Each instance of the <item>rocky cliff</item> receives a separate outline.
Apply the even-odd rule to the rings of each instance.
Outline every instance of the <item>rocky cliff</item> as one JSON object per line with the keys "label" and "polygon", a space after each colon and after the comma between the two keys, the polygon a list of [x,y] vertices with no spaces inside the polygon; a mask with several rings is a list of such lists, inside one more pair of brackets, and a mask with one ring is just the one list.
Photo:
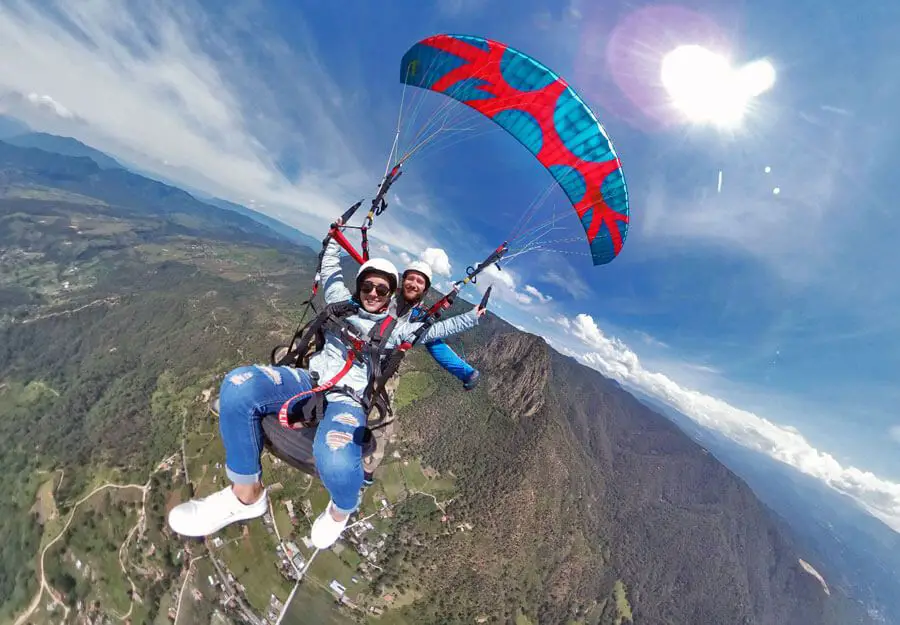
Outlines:
{"label": "rocky cliff", "polygon": [[[457,475],[462,495],[451,511],[472,523],[474,530],[437,543],[421,555],[426,565],[420,573],[429,588],[443,597],[449,615],[494,615],[502,621],[523,613],[542,623],[633,623],[785,625],[867,622],[856,604],[841,596],[827,594],[817,579],[803,568],[790,536],[743,482],[677,428],[603,376],[550,349],[540,337],[494,327],[484,332],[492,336],[467,355],[484,373],[484,382],[473,394],[436,392],[408,407],[403,414],[402,430],[411,447],[436,468]],[[433,365],[421,357],[414,365],[428,372]],[[438,384],[448,383],[444,374],[433,373]]]}

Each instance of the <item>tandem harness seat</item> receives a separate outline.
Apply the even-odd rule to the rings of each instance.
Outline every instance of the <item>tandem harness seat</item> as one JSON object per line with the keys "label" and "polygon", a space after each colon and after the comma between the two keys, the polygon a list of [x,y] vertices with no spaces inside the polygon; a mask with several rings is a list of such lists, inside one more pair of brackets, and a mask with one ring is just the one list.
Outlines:
{"label": "tandem harness seat", "polygon": [[[304,368],[308,370],[310,357],[324,345],[326,331],[338,335],[348,348],[346,364],[332,379],[322,382],[312,373],[315,387],[286,400],[277,413],[263,415],[261,421],[265,447],[274,455],[296,469],[317,477],[313,447],[319,420],[324,412],[325,394],[331,391],[338,391],[353,397],[370,417],[366,425],[353,438],[361,446],[364,469],[372,473],[380,462],[388,433],[385,428],[393,423],[391,406],[386,387],[387,382],[399,368],[405,352],[413,345],[406,343],[390,351],[383,346],[396,325],[396,318],[388,316],[382,322],[375,324],[367,336],[359,337],[357,331],[344,319],[360,310],[355,301],[345,301],[327,305],[311,320],[296,331],[289,345],[275,346],[270,355],[270,365]],[[353,365],[354,361],[367,361],[369,374],[366,388],[361,395],[349,387],[338,384]],[[218,418],[219,412],[219,401],[217,397],[210,408]],[[372,419],[372,408],[378,412],[377,418]]]}
{"label": "tandem harness seat", "polygon": [[[264,447],[273,455],[292,467],[314,477],[318,478],[313,448],[317,427],[313,426],[298,429],[286,428],[281,425],[275,413],[262,416],[261,423],[264,436]],[[392,428],[388,427],[376,431],[363,446],[362,452],[364,469],[368,472],[374,472],[382,458],[386,441]],[[217,397],[212,403],[210,408],[215,417],[219,416],[219,401]]]}
{"label": "tandem harness seat", "polygon": [[[310,372],[315,387],[286,400],[278,412],[279,423],[286,428],[308,427],[317,423],[324,413],[325,395],[330,392],[339,392],[352,398],[360,404],[367,415],[369,424],[354,438],[360,446],[371,437],[373,431],[389,424],[392,411],[386,388],[387,383],[398,370],[405,353],[413,344],[405,342],[393,349],[387,349],[385,345],[396,325],[397,319],[390,315],[374,325],[364,337],[345,319],[359,311],[360,305],[352,299],[327,305],[313,319],[297,330],[288,346],[276,346],[271,352],[270,361],[273,366],[297,367],[309,371],[310,357],[324,346],[327,332],[338,336],[347,349],[346,361],[340,371],[329,380],[322,382],[315,372]],[[338,384],[352,367],[355,362],[366,363],[368,375],[366,387],[361,394],[349,386]],[[379,413],[372,426],[371,411],[374,407]],[[302,398],[307,398],[297,411],[294,402]]]}

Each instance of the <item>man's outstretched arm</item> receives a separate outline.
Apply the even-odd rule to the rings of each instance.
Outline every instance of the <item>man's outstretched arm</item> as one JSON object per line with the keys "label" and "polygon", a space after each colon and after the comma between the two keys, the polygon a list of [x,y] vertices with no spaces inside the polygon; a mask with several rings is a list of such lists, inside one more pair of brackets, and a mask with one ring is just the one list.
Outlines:
{"label": "man's outstretched arm", "polygon": [[477,371],[468,363],[463,359],[448,345],[441,338],[436,340],[426,343],[426,347],[431,355],[439,365],[464,383],[467,390],[471,390],[474,386],[478,378]]}

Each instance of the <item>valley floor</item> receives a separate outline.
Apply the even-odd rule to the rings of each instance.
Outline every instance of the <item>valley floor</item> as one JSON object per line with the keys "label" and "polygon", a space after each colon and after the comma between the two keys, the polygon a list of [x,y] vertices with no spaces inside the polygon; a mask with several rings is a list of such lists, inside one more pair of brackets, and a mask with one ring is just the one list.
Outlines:
{"label": "valley floor", "polygon": [[[153,566],[153,555],[161,551],[161,540],[178,546],[173,557],[177,572],[160,598],[154,622],[188,623],[245,621],[250,623],[301,622],[350,623],[365,619],[387,623],[404,623],[395,610],[415,599],[415,591],[383,587],[377,583],[385,550],[390,549],[394,510],[415,498],[422,499],[445,524],[448,532],[463,532],[472,526],[450,520],[443,510],[453,492],[453,481],[423,467],[417,459],[404,457],[398,449],[388,454],[376,473],[377,482],[365,491],[362,507],[338,543],[329,551],[317,552],[309,544],[309,528],[329,497],[320,483],[266,453],[262,461],[270,492],[270,511],[261,520],[230,527],[204,541],[181,541],[163,526],[148,527],[147,506],[163,502],[165,512],[178,503],[186,490],[185,475],[189,476],[196,496],[205,496],[224,486],[223,453],[212,418],[203,418],[194,430],[185,425],[181,449],[160,461],[143,484],[121,484],[108,481],[97,485],[73,504],[65,518],[47,518],[39,560],[40,586],[27,609],[16,618],[15,625],[83,621],[102,623],[105,617],[142,623],[149,613],[141,590],[148,579],[163,577],[161,567]],[[118,548],[104,555],[95,550],[78,548],[97,526],[83,512],[98,505],[105,510],[111,526],[121,527]],[[63,478],[61,474],[40,489],[36,508],[56,510],[52,492]],[[45,574],[46,562],[56,559],[52,576]],[[73,602],[69,579],[75,581],[77,601]],[[121,575],[100,575],[116,565]],[[109,493],[106,506],[96,502]],[[139,496],[124,497],[129,489]],[[198,399],[210,396],[207,388]]]}

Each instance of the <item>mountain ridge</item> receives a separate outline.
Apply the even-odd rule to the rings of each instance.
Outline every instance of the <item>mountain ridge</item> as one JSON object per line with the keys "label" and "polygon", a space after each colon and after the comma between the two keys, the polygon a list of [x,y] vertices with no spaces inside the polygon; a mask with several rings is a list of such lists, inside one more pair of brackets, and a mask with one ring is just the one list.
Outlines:
{"label": "mountain ridge", "polygon": [[30,132],[7,137],[1,139],[6,143],[24,148],[35,148],[48,152],[66,156],[91,158],[101,169],[127,169],[109,155],[86,144],[74,138],[70,137],[40,132]]}
{"label": "mountain ridge", "polygon": [[254,209],[216,197],[196,189],[164,179],[155,173],[148,172],[130,165],[124,165],[110,155],[79,140],[72,137],[32,131],[15,119],[0,117],[0,141],[22,148],[33,148],[57,155],[89,158],[102,169],[120,169],[149,180],[185,191],[201,202],[248,217],[272,230],[286,240],[318,251],[321,245],[320,241],[294,227]]}
{"label": "mountain ridge", "polygon": [[[465,554],[480,564],[476,583],[465,584],[466,597],[453,588],[461,582],[425,576],[437,594],[447,594],[455,605],[480,600],[474,612],[507,595],[493,577],[520,577],[540,563],[545,576],[534,583],[546,590],[542,601],[516,595],[504,606],[508,616],[519,601],[541,622],[560,622],[569,619],[601,623],[595,599],[615,596],[617,584],[626,589],[634,622],[779,624],[786,622],[842,624],[870,622],[851,600],[826,595],[818,581],[800,565],[801,555],[744,481],[682,433],[678,427],[593,370],[555,352],[541,339],[529,334],[502,333],[468,353],[485,374],[478,398],[434,395],[405,409],[416,414],[403,422],[415,452],[438,471],[451,471],[474,503],[460,511],[485,527],[491,541],[479,542]],[[435,559],[462,560],[452,550],[463,548],[457,542]],[[536,507],[537,517],[499,512]],[[539,520],[578,520],[567,528]],[[493,467],[499,475],[491,485],[483,483]],[[488,396],[486,408],[473,404]],[[485,422],[493,423],[494,431],[485,430]],[[442,431],[440,440],[427,434]]]}
{"label": "mountain ridge", "polygon": [[681,429],[742,477],[764,503],[796,533],[798,540],[815,558],[810,559],[831,585],[838,585],[859,598],[886,622],[900,623],[900,604],[892,590],[900,586],[900,535],[860,507],[857,503],[814,478],[756,451],[749,449],[714,431],[704,428],[670,406],[645,395],[637,394],[638,399],[669,418]]}

